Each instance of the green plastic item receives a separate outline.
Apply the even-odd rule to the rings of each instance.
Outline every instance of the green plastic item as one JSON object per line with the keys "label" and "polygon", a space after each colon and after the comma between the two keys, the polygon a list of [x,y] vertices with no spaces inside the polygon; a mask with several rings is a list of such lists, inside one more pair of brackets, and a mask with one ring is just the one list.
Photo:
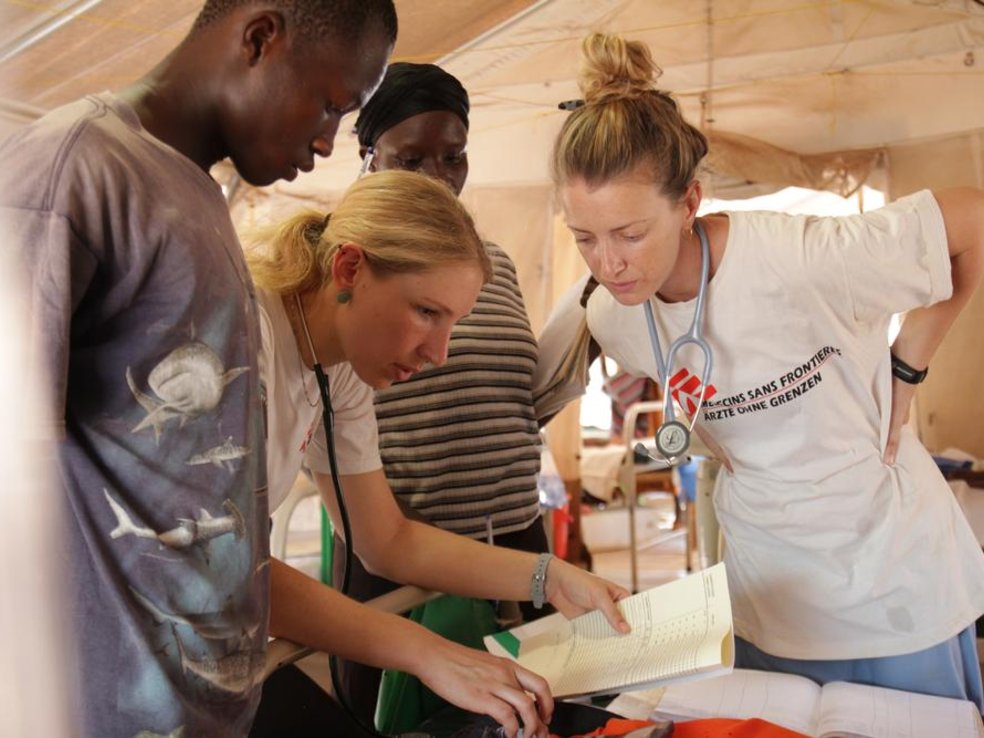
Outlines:
{"label": "green plastic item", "polygon": [[[412,620],[448,639],[484,651],[483,637],[500,629],[495,618],[495,612],[490,601],[446,595],[412,610],[408,617]],[[415,677],[399,671],[385,670],[383,674],[375,719],[377,730],[384,734],[389,735],[412,731],[421,723],[449,704],[426,687]]]}
{"label": "green plastic item", "polygon": [[[451,640],[484,651],[483,637],[500,630],[492,604],[486,600],[445,595],[412,610],[406,617]],[[376,715],[377,730],[385,734],[397,734],[411,731],[418,725],[449,704],[426,687],[415,677],[399,671],[385,670],[382,677]],[[333,557],[333,526],[325,508],[321,506],[321,581],[328,585],[332,585]]]}
{"label": "green plastic item", "polygon": [[321,581],[330,586],[332,585],[333,557],[333,526],[324,505],[321,505],[321,551],[320,574]]}

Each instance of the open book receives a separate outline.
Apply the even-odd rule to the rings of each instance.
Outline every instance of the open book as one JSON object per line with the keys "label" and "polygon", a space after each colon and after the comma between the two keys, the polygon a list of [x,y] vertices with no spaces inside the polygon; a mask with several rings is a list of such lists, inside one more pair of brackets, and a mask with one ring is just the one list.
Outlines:
{"label": "open book", "polygon": [[632,596],[620,602],[620,608],[633,630],[627,636],[617,633],[598,610],[569,620],[558,613],[485,638],[486,647],[493,654],[510,657],[547,680],[555,697],[613,693],[729,672],[734,666],[734,643],[731,608],[724,564],[720,563],[709,569]]}
{"label": "open book", "polygon": [[984,726],[976,706],[971,702],[845,682],[831,682],[821,687],[805,677],[771,672],[735,669],[731,674],[703,681],[699,684],[684,684],[620,695],[607,707],[611,711],[630,718],[683,720],[714,717],[761,718],[795,731],[819,738],[984,738]]}

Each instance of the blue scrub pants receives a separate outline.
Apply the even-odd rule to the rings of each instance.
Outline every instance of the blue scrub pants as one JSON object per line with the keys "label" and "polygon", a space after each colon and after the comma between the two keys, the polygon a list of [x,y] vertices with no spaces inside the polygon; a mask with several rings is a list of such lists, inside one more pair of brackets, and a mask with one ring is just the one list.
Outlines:
{"label": "blue scrub pants", "polygon": [[984,713],[984,693],[976,646],[976,628],[972,625],[956,636],[928,649],[910,654],[886,657],[846,660],[801,660],[778,657],[765,653],[744,639],[736,637],[736,667],[795,674],[807,677],[820,684],[833,681],[846,681],[972,701]]}

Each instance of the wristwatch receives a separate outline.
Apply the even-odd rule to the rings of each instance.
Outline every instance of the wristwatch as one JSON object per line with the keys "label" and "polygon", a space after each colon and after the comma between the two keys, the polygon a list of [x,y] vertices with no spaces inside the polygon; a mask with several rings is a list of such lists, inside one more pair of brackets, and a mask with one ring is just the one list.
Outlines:
{"label": "wristwatch", "polygon": [[928,367],[922,370],[916,370],[893,354],[891,356],[891,364],[892,374],[899,379],[910,384],[918,384],[922,382],[928,374]]}

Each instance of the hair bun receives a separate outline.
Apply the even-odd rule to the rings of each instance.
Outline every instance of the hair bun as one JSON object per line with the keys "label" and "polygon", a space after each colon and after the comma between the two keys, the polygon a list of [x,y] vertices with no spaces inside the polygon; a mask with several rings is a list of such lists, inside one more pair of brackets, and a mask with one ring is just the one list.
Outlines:
{"label": "hair bun", "polygon": [[587,104],[620,98],[636,98],[648,93],[657,92],[656,81],[663,72],[654,61],[648,47],[640,41],[628,41],[618,36],[599,33],[593,33],[582,41],[582,58],[578,82]]}

